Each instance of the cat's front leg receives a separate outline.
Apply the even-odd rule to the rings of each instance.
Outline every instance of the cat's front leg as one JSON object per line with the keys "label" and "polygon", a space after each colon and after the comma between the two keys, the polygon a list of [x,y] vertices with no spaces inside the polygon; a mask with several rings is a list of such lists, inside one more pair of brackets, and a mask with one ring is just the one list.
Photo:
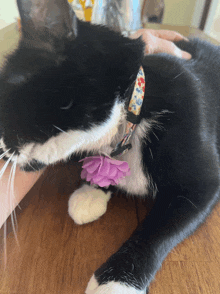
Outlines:
{"label": "cat's front leg", "polygon": [[86,290],[86,294],[146,294],[148,293],[147,289],[142,290],[138,290],[131,286],[129,286],[125,284],[120,284],[122,283],[112,281],[108,283],[103,285],[99,285],[95,277],[96,276],[93,276],[90,281],[88,285]]}
{"label": "cat's front leg", "polygon": [[68,207],[68,211],[70,216],[71,216],[75,223],[79,224],[83,224],[91,222],[97,219],[103,215],[106,211],[108,202],[111,197],[111,191],[105,192],[103,191],[87,184],[85,184],[74,192],[70,197]]}
{"label": "cat's front leg", "polygon": [[205,219],[218,199],[220,187],[218,183],[212,182],[207,184],[206,191],[197,190],[196,188],[186,195],[173,195],[173,200],[165,204],[159,199],[166,199],[167,195],[159,193],[157,202],[152,210],[138,229],[134,233],[129,240],[124,243],[121,248],[106,261],[95,273],[91,279],[86,290],[86,294],[145,294],[148,287],[159,269],[164,259],[171,250],[175,246],[185,238],[194,232],[194,231]]}

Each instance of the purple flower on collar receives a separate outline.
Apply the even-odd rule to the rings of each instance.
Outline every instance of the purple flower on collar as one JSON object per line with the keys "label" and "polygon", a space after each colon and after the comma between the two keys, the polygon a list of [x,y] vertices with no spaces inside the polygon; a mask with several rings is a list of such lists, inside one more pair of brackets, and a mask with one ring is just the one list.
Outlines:
{"label": "purple flower on collar", "polygon": [[83,169],[81,173],[81,178],[84,179],[92,184],[95,184],[101,187],[107,187],[110,185],[117,185],[121,180],[130,175],[130,169],[127,162],[123,161],[116,160],[105,156],[95,156],[87,157],[79,161],[83,161],[83,165],[82,167]]}

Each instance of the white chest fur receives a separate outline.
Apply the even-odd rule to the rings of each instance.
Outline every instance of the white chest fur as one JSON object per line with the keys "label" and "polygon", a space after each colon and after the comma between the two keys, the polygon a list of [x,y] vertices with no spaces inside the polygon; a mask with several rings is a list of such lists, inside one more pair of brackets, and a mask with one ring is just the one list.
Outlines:
{"label": "white chest fur", "polygon": [[140,124],[136,128],[135,132],[131,139],[132,148],[126,153],[119,158],[120,160],[128,162],[131,171],[131,175],[126,177],[124,181],[123,181],[117,186],[125,190],[129,194],[143,196],[147,195],[149,186],[149,177],[147,173],[143,169],[142,147],[142,143],[146,136],[150,128],[150,124],[146,120],[142,120]]}

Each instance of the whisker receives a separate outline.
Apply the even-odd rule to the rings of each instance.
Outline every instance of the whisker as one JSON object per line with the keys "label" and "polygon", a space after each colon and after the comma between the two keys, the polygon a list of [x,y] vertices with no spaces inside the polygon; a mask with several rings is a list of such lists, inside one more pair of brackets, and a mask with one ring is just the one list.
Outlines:
{"label": "whisker", "polygon": [[7,223],[5,220],[4,227],[4,269],[6,269],[7,261],[7,237],[6,239],[7,235]]}
{"label": "whisker", "polygon": [[6,150],[3,154],[0,155],[0,159],[2,159],[5,155],[7,153],[11,150],[10,149]]}
{"label": "whisker", "polygon": [[73,98],[68,105],[64,107],[60,107],[60,109],[66,110],[70,109],[73,104]]}
{"label": "whisker", "polygon": [[31,162],[26,163],[32,168],[33,168],[34,171],[38,171],[29,163]]}
{"label": "whisker", "polygon": [[153,160],[153,154],[151,148],[149,146],[149,150],[152,158]]}
{"label": "whisker", "polygon": [[53,125],[55,128],[64,133],[69,134],[66,132],[60,128],[54,125]]}
{"label": "whisker", "polygon": [[[4,224],[4,264],[6,269],[7,259],[7,241],[6,237],[7,233],[7,221],[5,221]],[[2,177],[7,167],[11,160],[14,155],[15,152],[13,152],[13,153],[8,159],[4,165],[0,172],[0,178]],[[7,150],[8,151],[4,152],[1,156],[5,153],[9,151]],[[8,192],[6,196],[6,197],[8,196]],[[6,206],[7,208],[7,203]]]}
{"label": "whisker", "polygon": [[17,203],[15,203],[14,204],[16,204],[15,206],[13,205],[13,200],[15,202],[14,187],[15,174],[16,170],[17,161],[17,157],[15,155],[14,160],[14,162],[13,162],[9,176],[8,182],[8,186],[7,188],[8,192],[7,195],[9,196],[10,202],[11,211],[11,216],[12,226],[16,241],[19,247],[19,244],[16,231],[17,225],[17,220],[15,211],[16,210],[11,208],[16,207],[17,204]]}
{"label": "whisker", "polygon": [[158,141],[159,141],[159,139],[157,135],[152,131],[152,132]]}
{"label": "whisker", "polygon": [[186,197],[182,196],[178,196],[177,198],[183,198],[190,202],[197,210],[198,208],[191,200]]}
{"label": "whisker", "polygon": [[8,159],[4,165],[0,172],[0,179],[2,177],[6,169],[14,154],[14,151],[13,153]]}
{"label": "whisker", "polygon": [[181,72],[181,73],[174,77],[173,80],[177,78],[185,72]]}
{"label": "whisker", "polygon": [[[6,240],[7,233],[7,221],[5,221],[4,224],[4,266],[6,269],[7,259],[7,238]],[[0,172],[0,178],[2,177],[8,165],[14,154],[14,152],[8,159],[4,165]],[[4,153],[5,155],[8,151],[8,150],[4,152],[1,156],[3,156],[0,158],[4,157]],[[7,205],[6,206],[7,208]]]}

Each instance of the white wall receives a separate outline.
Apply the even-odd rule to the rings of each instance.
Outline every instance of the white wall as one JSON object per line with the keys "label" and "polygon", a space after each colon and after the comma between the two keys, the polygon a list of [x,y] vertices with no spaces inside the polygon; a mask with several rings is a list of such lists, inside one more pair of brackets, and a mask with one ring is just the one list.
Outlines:
{"label": "white wall", "polygon": [[204,31],[209,35],[219,41],[220,41],[220,4],[219,0],[213,0],[212,2],[208,16],[207,23],[206,23]]}
{"label": "white wall", "polygon": [[193,16],[192,21],[192,23],[191,23],[193,27],[199,28],[201,21],[205,5],[206,1],[207,0],[196,0]]}
{"label": "white wall", "polygon": [[1,29],[6,26],[16,21],[16,20],[19,15],[16,3],[16,0],[1,0],[0,3],[0,29]]}
{"label": "white wall", "polygon": [[164,24],[177,25],[185,26],[186,25],[191,25],[192,23],[193,18],[194,14],[194,10],[196,5],[197,0],[164,0],[165,2],[165,8],[163,22]]}
{"label": "white wall", "polygon": [[[198,26],[201,17],[201,13],[204,1],[205,0],[165,0],[165,9],[163,22],[164,24],[179,25],[191,25]],[[16,0],[0,0],[1,4],[0,5],[0,29],[16,21],[16,18],[19,16],[16,4]],[[140,0],[141,4],[144,0]],[[99,0],[94,0],[97,1]]]}

